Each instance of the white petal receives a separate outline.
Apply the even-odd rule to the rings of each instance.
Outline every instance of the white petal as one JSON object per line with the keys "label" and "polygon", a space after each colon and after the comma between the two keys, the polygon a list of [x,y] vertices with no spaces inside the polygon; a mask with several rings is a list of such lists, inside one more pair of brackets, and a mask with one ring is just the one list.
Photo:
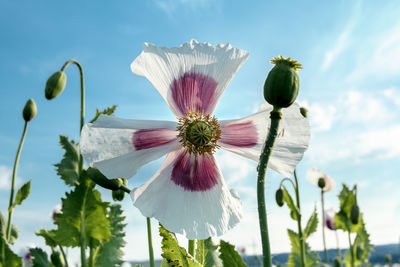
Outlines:
{"label": "white petal", "polygon": [[[279,127],[278,136],[275,141],[271,156],[269,160],[268,167],[287,177],[291,176],[296,166],[301,159],[308,146],[310,138],[310,128],[307,120],[300,113],[298,104],[294,103],[293,105],[282,110],[282,118]],[[217,143],[224,149],[254,160],[258,161],[263,148],[270,124],[270,113],[272,106],[268,105],[264,105],[261,111],[250,116],[238,120],[222,121],[220,123],[222,131],[222,138],[224,135],[224,127],[233,124],[244,123],[251,122],[251,127],[256,127],[257,133],[257,144],[253,146],[244,146],[224,143],[224,137]],[[248,128],[244,132],[245,138],[250,135]]]}
{"label": "white petal", "polygon": [[[143,52],[135,59],[131,65],[133,73],[147,78],[159,92],[176,116],[180,117],[184,115],[188,108],[192,111],[202,111],[207,114],[211,114],[214,110],[219,99],[225,89],[236,72],[247,59],[249,55],[246,51],[235,48],[228,44],[220,44],[212,46],[208,43],[201,43],[193,40],[178,47],[167,48],[165,47],[158,47],[152,44],[144,43],[143,48]],[[178,91],[175,85],[180,87]]]}
{"label": "white petal", "polygon": [[336,184],[335,183],[334,179],[333,179],[318,169],[314,167],[308,170],[306,174],[306,179],[311,183],[317,186],[318,188],[318,182],[320,178],[323,178],[325,181],[325,186],[323,189],[324,192],[328,192],[333,190],[334,189]]}
{"label": "white petal", "polygon": [[[103,116],[99,117],[96,122],[86,124],[82,130],[79,146],[80,152],[90,166],[98,168],[103,174],[109,178],[117,178],[115,177],[129,178],[133,176],[141,166],[166,154],[179,148],[180,146],[176,138],[177,133],[176,130],[177,123],[165,121],[129,120],[118,118],[114,116]],[[163,142],[157,142],[153,144],[146,143],[140,147],[134,142],[134,137],[147,129],[153,129],[162,130]]]}
{"label": "white petal", "polygon": [[145,184],[131,192],[131,196],[134,204],[142,213],[145,217],[153,217],[160,221],[163,226],[171,232],[183,234],[189,239],[205,239],[211,236],[219,236],[223,234],[238,223],[242,217],[241,208],[241,203],[236,194],[231,194],[225,183],[219,170],[218,184],[206,191],[194,191],[186,190],[172,181],[171,176],[174,162],[181,151],[176,151],[169,154],[160,170]]}

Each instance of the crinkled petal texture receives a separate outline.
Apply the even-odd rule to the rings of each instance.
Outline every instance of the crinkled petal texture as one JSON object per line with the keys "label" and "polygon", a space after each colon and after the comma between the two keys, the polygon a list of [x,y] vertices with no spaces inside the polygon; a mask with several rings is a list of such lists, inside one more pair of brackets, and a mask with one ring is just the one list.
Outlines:
{"label": "crinkled petal texture", "polygon": [[101,172],[109,178],[115,178],[120,177],[125,178],[129,178],[133,176],[141,166],[181,147],[177,139],[176,122],[164,121],[135,120],[121,119],[114,116],[102,115],[93,123],[89,123],[84,126],[82,130],[79,145],[80,151],[84,158],[90,166],[98,168]]}
{"label": "crinkled petal texture", "polygon": [[235,48],[228,44],[222,44],[212,45],[208,43],[198,43],[195,39],[178,47],[167,48],[165,47],[158,47],[152,44],[144,43],[143,52],[135,59],[131,65],[131,69],[135,74],[146,77],[154,86],[159,92],[171,109],[175,116],[182,117],[188,109],[193,112],[202,112],[206,114],[212,114],[220,97],[238,69],[247,59],[249,55],[246,51]]}
{"label": "crinkled petal texture", "polygon": [[323,178],[325,181],[325,186],[322,190],[325,192],[327,192],[332,191],[335,187],[336,186],[335,182],[332,178],[328,176],[324,173],[317,169],[318,168],[313,167],[308,170],[306,174],[306,179],[311,183],[317,186],[318,186],[318,182],[320,178]]}
{"label": "crinkled petal texture", "polygon": [[[307,120],[301,115],[299,105],[295,102],[293,105],[282,110],[282,117],[279,128],[278,135],[275,141],[272,153],[269,160],[268,167],[287,177],[291,176],[297,164],[302,158],[305,151],[308,147],[310,136],[310,128]],[[221,138],[218,143],[222,148],[254,160],[258,162],[270,124],[269,114],[272,109],[272,105],[264,105],[259,112],[250,116],[238,120],[224,121],[220,121],[221,129]]]}
{"label": "crinkled petal texture", "polygon": [[232,192],[228,189],[212,155],[205,155],[196,157],[187,153],[182,147],[182,149],[169,153],[163,165],[158,171],[147,183],[132,191],[131,196],[135,206],[139,208],[143,215],[147,217],[154,217],[170,231],[183,234],[189,239],[205,239],[211,236],[217,236],[221,235],[234,226],[240,221],[242,215],[241,210],[241,203],[236,193]]}

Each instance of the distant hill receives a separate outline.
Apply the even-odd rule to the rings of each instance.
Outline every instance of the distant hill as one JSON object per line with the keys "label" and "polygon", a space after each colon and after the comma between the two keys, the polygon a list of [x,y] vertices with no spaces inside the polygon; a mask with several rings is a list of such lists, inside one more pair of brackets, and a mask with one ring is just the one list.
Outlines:
{"label": "distant hill", "polygon": [[[371,255],[369,261],[373,264],[385,264],[385,256],[389,253],[392,257],[392,263],[400,262],[400,249],[399,244],[390,244],[386,245],[382,245],[374,246],[374,250]],[[250,267],[257,267],[261,266],[261,256],[241,255],[246,264]],[[289,253],[280,253],[278,254],[272,254],[272,263],[286,263],[288,259]],[[330,263],[337,255],[336,249],[329,249],[328,252],[328,256]],[[133,261],[129,263],[131,263],[133,267],[136,264],[142,265],[144,267],[149,267],[148,262],[137,262]],[[156,260],[155,263],[156,266],[160,266],[162,260]],[[323,251],[318,251],[320,258],[323,258]],[[345,254],[346,250],[341,250],[342,257]]]}

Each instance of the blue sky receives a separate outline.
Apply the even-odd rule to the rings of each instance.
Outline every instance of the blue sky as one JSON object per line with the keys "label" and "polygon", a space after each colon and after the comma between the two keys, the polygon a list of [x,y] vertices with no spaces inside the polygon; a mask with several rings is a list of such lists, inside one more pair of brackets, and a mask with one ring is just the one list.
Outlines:
{"label": "blue sky", "polygon": [[[312,133],[311,145],[298,169],[305,218],[310,214],[319,197],[319,191],[305,180],[306,169],[316,166],[336,180],[337,188],[327,196],[327,206],[339,207],[335,198],[342,182],[359,185],[359,203],[366,216],[367,226],[374,244],[395,243],[399,240],[400,200],[398,194],[399,182],[400,130],[400,32],[400,7],[396,1],[373,2],[367,1],[255,1],[246,4],[238,1],[211,0],[141,1],[67,1],[26,1],[20,2],[0,0],[0,81],[0,200],[2,213],[6,212],[9,195],[7,184],[23,126],[21,111],[27,99],[34,98],[38,107],[38,115],[30,125],[20,162],[18,176],[21,182],[32,179],[32,193],[22,207],[16,207],[14,221],[21,229],[21,237],[14,248],[18,250],[33,244],[44,246],[42,241],[33,234],[35,230],[52,227],[49,215],[68,188],[57,177],[53,164],[59,162],[63,153],[58,144],[58,135],[62,134],[77,140],[79,121],[79,83],[77,70],[72,66],[67,70],[67,87],[60,97],[50,102],[44,98],[44,86],[48,76],[59,69],[67,59],[74,58],[80,61],[85,71],[87,119],[92,118],[96,109],[118,104],[116,115],[125,118],[174,120],[173,115],[158,93],[146,79],[133,75],[129,68],[131,61],[141,52],[143,41],[163,46],[177,46],[193,38],[201,42],[224,43],[249,51],[250,57],[236,75],[222,97],[215,114],[220,119],[243,117],[255,111],[263,103],[262,86],[270,68],[269,59],[280,54],[293,57],[303,64],[304,69],[299,71],[301,86],[298,102],[308,108]],[[239,246],[246,247],[249,253],[260,252],[255,194],[256,164],[229,153],[218,153],[221,168],[229,185],[237,190],[242,198],[246,217],[240,225],[222,237]],[[296,226],[290,221],[287,208],[277,208],[272,199],[281,177],[270,170],[267,181],[268,212],[273,253],[290,250],[285,228]],[[138,240],[145,242],[145,220],[126,197],[123,204],[128,221],[126,259],[146,259],[148,250]],[[130,187],[138,186],[147,180],[162,163],[158,161],[145,166],[129,183]],[[309,240],[313,249],[322,249],[322,244],[319,232]],[[328,233],[328,247],[335,247],[334,233]],[[345,235],[340,235],[342,248],[347,245]],[[109,192],[102,191],[105,199],[111,200]],[[156,255],[161,251],[157,246]]]}

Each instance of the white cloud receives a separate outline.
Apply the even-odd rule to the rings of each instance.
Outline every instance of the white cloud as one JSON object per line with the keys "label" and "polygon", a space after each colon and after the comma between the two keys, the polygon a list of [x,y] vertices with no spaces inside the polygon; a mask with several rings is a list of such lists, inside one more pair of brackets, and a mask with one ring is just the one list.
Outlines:
{"label": "white cloud", "polygon": [[[0,190],[10,190],[11,186],[12,173],[12,169],[7,166],[3,165],[0,165]],[[15,182],[16,186],[20,185],[21,183],[21,179],[17,176],[16,175],[16,180]]]}
{"label": "white cloud", "polygon": [[206,0],[156,0],[154,4],[168,15],[168,17],[172,18],[179,8],[185,8],[189,9],[193,11],[199,8],[203,9],[208,7],[214,1]]}
{"label": "white cloud", "polygon": [[393,88],[389,88],[385,90],[384,91],[384,96],[388,98],[390,101],[394,102],[395,105],[400,106],[400,89],[392,87]]}

